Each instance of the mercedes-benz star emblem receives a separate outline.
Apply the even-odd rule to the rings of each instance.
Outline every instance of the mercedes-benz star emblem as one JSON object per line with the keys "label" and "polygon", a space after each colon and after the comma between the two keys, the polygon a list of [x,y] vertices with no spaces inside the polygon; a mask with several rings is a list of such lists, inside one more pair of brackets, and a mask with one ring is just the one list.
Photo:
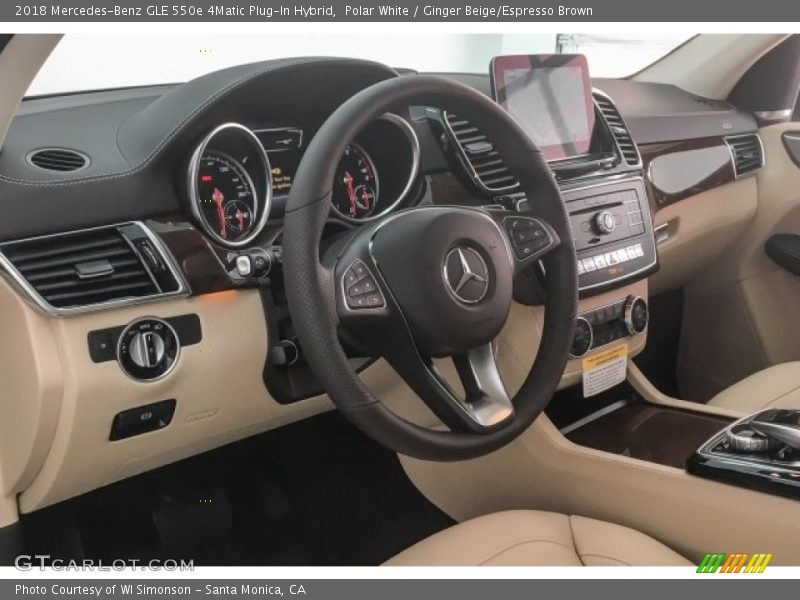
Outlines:
{"label": "mercedes-benz star emblem", "polygon": [[489,270],[483,258],[475,249],[465,246],[460,246],[453,249],[446,255],[444,263],[444,281],[451,294],[459,301],[466,304],[474,304],[481,301],[487,293],[489,288]]}

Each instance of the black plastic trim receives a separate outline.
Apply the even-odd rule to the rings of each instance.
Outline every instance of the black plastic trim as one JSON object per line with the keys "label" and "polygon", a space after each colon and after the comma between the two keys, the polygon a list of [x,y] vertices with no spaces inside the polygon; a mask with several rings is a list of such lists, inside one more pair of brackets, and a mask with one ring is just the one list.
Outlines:
{"label": "black plastic trim", "polygon": [[[116,348],[119,337],[126,326],[119,326],[112,328],[90,331],[87,336],[88,347],[90,357],[94,363],[101,363],[116,360]],[[163,319],[172,326],[176,333],[181,347],[190,346],[202,342],[202,328],[199,316],[194,313]]]}
{"label": "black plastic trim", "polygon": [[800,235],[794,234],[777,234],[770,237],[765,244],[765,250],[767,254],[773,262],[794,274],[800,276]]}

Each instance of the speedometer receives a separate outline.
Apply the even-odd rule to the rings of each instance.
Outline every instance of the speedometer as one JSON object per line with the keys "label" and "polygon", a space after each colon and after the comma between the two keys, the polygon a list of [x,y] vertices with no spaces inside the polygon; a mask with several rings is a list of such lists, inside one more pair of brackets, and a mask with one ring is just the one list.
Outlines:
{"label": "speedometer", "polygon": [[222,240],[235,242],[249,234],[254,226],[254,215],[257,209],[253,183],[243,166],[234,159],[219,152],[210,151],[201,157],[197,178],[197,198],[205,221]]}
{"label": "speedometer", "polygon": [[209,237],[218,244],[229,247],[243,247],[256,239],[266,226],[271,206],[272,190],[271,170],[265,150],[258,138],[248,127],[235,123],[226,123],[212,130],[196,148],[189,162],[188,177],[188,198],[192,213],[198,223]]}
{"label": "speedometer", "polygon": [[348,219],[357,220],[366,219],[374,213],[377,205],[379,192],[379,182],[376,170],[372,159],[359,145],[352,143],[347,146],[336,171],[332,193],[332,206],[340,215]]}

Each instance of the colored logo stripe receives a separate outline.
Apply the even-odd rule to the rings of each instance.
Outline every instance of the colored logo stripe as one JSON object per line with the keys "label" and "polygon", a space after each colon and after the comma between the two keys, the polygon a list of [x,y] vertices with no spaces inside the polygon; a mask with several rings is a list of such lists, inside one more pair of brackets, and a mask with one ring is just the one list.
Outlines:
{"label": "colored logo stripe", "polygon": [[696,571],[698,573],[737,573],[741,572],[748,573],[763,573],[773,556],[772,554],[758,553],[750,555],[749,553],[734,553],[730,554],[722,553],[706,553]]}

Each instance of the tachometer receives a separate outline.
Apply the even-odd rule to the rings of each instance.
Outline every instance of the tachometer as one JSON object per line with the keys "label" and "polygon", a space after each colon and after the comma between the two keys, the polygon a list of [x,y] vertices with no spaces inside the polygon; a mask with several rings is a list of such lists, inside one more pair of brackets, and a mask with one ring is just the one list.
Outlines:
{"label": "tachometer", "polygon": [[375,212],[379,196],[379,182],[376,170],[373,162],[369,155],[359,146],[355,143],[348,145],[337,168],[332,193],[332,206],[340,215],[348,219],[357,220],[368,218]]}

